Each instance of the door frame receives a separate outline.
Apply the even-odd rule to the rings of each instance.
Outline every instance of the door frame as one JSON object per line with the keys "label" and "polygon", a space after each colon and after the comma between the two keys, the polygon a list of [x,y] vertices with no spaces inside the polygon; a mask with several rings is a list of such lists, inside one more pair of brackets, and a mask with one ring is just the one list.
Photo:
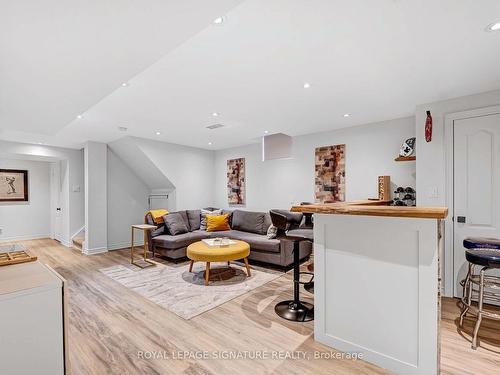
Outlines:
{"label": "door frame", "polygon": [[51,238],[56,240],[60,242],[62,241],[62,218],[59,212],[59,234],[57,230],[58,218],[58,214],[56,209],[61,206],[61,160],[57,160],[51,163],[50,170],[50,211],[51,233]]}
{"label": "door frame", "polygon": [[451,113],[445,115],[444,124],[445,169],[445,201],[450,213],[445,220],[445,239],[444,262],[444,296],[453,297],[455,288],[454,277],[455,272],[454,267],[454,223],[453,219],[454,215],[454,121],[491,115],[500,114],[500,105],[495,105],[481,108]]}

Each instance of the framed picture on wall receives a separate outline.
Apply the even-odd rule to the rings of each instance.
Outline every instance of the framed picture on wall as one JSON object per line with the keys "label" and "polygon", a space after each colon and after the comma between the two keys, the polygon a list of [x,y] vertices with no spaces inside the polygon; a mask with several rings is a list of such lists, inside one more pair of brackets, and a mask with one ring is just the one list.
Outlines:
{"label": "framed picture on wall", "polygon": [[228,205],[246,205],[245,174],[245,160],[246,159],[242,158],[227,160],[227,185]]}
{"label": "framed picture on wall", "polygon": [[0,169],[0,202],[28,201],[28,170]]}
{"label": "framed picture on wall", "polygon": [[345,144],[340,145],[335,145],[315,148],[315,201],[321,203],[328,203],[341,202],[345,201]]}

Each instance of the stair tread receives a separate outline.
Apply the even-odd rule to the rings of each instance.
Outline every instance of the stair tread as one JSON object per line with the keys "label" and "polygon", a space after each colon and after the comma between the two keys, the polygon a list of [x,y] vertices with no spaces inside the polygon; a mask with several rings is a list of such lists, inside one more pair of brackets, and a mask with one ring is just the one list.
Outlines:
{"label": "stair tread", "polygon": [[73,243],[75,243],[81,245],[83,244],[84,240],[85,239],[80,237],[76,237],[74,238],[73,239]]}

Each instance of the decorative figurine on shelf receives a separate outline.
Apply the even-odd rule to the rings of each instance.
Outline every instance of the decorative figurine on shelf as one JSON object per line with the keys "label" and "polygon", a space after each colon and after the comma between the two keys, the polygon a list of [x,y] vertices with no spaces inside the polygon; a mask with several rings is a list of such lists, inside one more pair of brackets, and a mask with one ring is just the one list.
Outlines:
{"label": "decorative figurine on shelf", "polygon": [[416,204],[416,192],[413,188],[409,187],[404,188],[402,187],[398,187],[394,192],[394,196],[393,205],[396,206],[415,206]]}
{"label": "decorative figurine on shelf", "polygon": [[412,156],[415,150],[415,143],[416,139],[417,138],[413,137],[406,140],[405,141],[401,147],[399,154],[399,155],[403,157],[407,157]]}
{"label": "decorative figurine on shelf", "polygon": [[425,112],[427,114],[425,126],[425,136],[426,142],[431,142],[432,138],[432,118],[431,113],[429,110]]}

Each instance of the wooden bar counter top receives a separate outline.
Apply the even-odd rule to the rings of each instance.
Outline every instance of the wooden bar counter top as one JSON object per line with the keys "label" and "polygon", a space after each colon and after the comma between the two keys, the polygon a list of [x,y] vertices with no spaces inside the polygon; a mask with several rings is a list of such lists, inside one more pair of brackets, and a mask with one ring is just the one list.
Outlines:
{"label": "wooden bar counter top", "polygon": [[355,215],[374,216],[401,217],[439,219],[446,219],[449,210],[445,207],[421,207],[389,206],[390,201],[366,200],[359,201],[318,204],[310,204],[296,205],[291,208],[291,212],[300,212],[308,214],[312,214],[316,213],[325,214]]}

